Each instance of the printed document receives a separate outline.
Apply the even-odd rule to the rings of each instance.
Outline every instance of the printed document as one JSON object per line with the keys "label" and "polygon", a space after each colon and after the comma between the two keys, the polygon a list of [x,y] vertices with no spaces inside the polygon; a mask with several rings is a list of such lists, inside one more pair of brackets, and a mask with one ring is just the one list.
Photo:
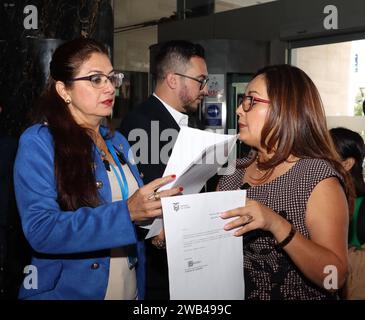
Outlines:
{"label": "printed document", "polygon": [[[219,134],[187,127],[183,127],[180,131],[165,170],[164,176],[175,174],[176,178],[174,181],[160,188],[159,191],[165,190],[177,186],[184,187],[183,194],[190,194],[199,193],[204,186],[206,182],[218,172],[218,174],[223,174],[225,169],[221,166],[230,161],[236,161],[233,150],[237,139],[237,135],[231,135]],[[162,218],[156,218],[151,225],[145,227],[149,230],[146,239],[159,234],[163,226]]]}
{"label": "printed document", "polygon": [[189,299],[224,299],[244,299],[243,249],[242,238],[233,236],[234,230],[226,231],[222,228],[231,220],[219,218],[222,212],[246,205],[246,190],[238,190],[236,191],[214,192],[163,198],[162,202],[167,250],[170,290],[170,298],[174,300],[180,299],[184,300]]}

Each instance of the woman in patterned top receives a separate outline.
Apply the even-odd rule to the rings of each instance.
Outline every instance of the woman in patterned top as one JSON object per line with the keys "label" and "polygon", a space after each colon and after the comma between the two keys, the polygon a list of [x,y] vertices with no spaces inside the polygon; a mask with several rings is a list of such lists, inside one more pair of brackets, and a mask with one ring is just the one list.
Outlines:
{"label": "woman in patterned top", "polygon": [[344,284],[348,270],[347,253],[347,241],[348,213],[353,201],[353,188],[350,178],[342,167],[328,132],[324,112],[319,93],[312,81],[301,69],[288,65],[279,65],[264,68],[258,72],[248,86],[242,102],[237,109],[240,141],[252,147],[253,151],[249,157],[238,160],[236,169],[232,175],[225,176],[219,181],[218,190],[229,190],[248,188],[246,206],[222,213],[222,218],[235,218],[224,226],[226,230],[236,229],[235,236],[243,236],[244,254],[245,289],[246,299],[338,299],[337,289]]}

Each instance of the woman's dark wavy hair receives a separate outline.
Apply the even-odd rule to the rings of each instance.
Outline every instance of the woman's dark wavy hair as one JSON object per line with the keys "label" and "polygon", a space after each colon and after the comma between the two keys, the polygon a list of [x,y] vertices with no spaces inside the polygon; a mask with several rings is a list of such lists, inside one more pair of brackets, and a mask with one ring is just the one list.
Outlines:
{"label": "woman's dark wavy hair", "polygon": [[259,164],[259,169],[268,170],[268,177],[272,174],[273,168],[285,161],[291,155],[300,158],[310,158],[323,159],[329,162],[332,166],[343,178],[342,184],[349,202],[350,212],[352,212],[354,196],[354,190],[352,180],[350,176],[344,169],[340,161],[341,159],[337,153],[327,127],[324,109],[319,93],[314,83],[305,72],[298,68],[293,66],[284,64],[285,65],[275,65],[264,67],[257,72],[253,77],[263,76],[266,83],[268,96],[270,101],[270,105],[268,115],[261,134],[261,145],[269,153],[273,153],[273,156],[265,162]]}
{"label": "woman's dark wavy hair", "polygon": [[355,187],[356,192],[356,196],[365,196],[365,185],[363,175],[363,169],[362,165],[365,157],[365,147],[364,142],[362,138],[358,133],[346,128],[338,127],[330,130],[330,133],[335,145],[337,151],[343,160],[348,158],[352,158],[356,161],[350,171]]}
{"label": "woman's dark wavy hair", "polygon": [[67,105],[57,92],[55,86],[57,81],[62,81],[68,89],[74,85],[70,80],[76,76],[82,64],[89,59],[92,54],[96,53],[103,54],[108,56],[108,51],[103,45],[94,40],[90,39],[81,38],[72,40],[61,45],[54,52],[50,65],[50,76],[46,88],[42,94],[38,104],[35,122],[41,122],[46,121],[54,140],[54,153],[55,176],[58,194],[58,201],[62,210],[75,210],[83,206],[96,207],[100,202],[95,182],[95,174],[93,165],[93,141],[91,137],[92,133],[89,129],[82,127],[76,123]]}

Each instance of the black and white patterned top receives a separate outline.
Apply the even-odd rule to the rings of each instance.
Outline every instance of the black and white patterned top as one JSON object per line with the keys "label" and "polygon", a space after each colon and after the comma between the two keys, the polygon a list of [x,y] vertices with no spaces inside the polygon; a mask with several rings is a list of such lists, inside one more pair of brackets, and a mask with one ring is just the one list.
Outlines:
{"label": "black and white patterned top", "polygon": [[[276,241],[270,232],[259,230],[255,230],[243,235],[245,287],[246,299],[296,299],[338,299],[337,294],[331,294],[308,280],[297,268],[283,249],[276,246]],[[301,159],[284,174],[267,183],[249,188],[247,192],[247,197],[260,202],[287,219],[305,237],[309,238],[309,233],[305,223],[305,217],[307,202],[315,186],[321,181],[330,177],[337,177],[341,180],[340,176],[327,161],[319,159]],[[241,187],[246,164],[250,161],[249,157],[237,160],[235,172],[231,175],[224,176],[219,180],[218,190],[235,190]]]}

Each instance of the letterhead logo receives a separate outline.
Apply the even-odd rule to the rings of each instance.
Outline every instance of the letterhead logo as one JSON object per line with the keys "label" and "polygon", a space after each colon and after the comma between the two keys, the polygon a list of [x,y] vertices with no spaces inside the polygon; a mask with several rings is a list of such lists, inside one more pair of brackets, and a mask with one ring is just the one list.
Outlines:
{"label": "letterhead logo", "polygon": [[173,203],[173,208],[175,212],[179,211],[180,207],[179,202],[175,202],[177,203]]}

